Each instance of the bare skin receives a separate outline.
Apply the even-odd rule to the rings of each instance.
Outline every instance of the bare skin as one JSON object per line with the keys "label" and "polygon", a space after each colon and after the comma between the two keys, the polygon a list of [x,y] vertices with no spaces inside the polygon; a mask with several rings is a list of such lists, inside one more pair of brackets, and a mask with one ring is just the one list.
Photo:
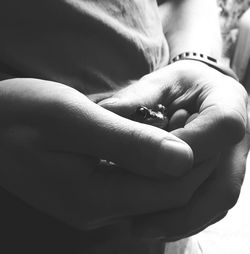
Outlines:
{"label": "bare skin", "polygon": [[[123,90],[110,93],[101,98],[117,98],[120,105],[99,100],[99,106],[95,102],[96,94],[88,98],[74,89],[59,83],[35,79],[13,79],[0,81],[1,149],[0,157],[3,166],[0,172],[0,185],[34,207],[88,234],[90,229],[121,222],[132,227],[136,236],[150,238],[178,239],[198,231],[224,216],[237,200],[244,175],[246,156],[249,149],[248,140],[245,134],[247,119],[247,96],[241,85],[235,81],[202,64],[182,62],[161,69],[143,77],[137,82]],[[185,0],[173,1],[169,0],[159,7],[163,26],[169,45],[171,57],[184,51],[197,50],[219,59],[221,58],[221,42],[216,15],[216,1]],[[139,105],[153,106],[159,103],[166,105],[172,114],[169,129],[165,130],[128,120],[128,115]],[[117,163],[112,167],[98,164],[100,157]],[[205,7],[208,15],[197,15]],[[171,208],[176,208],[175,213],[169,212]]]}
{"label": "bare skin", "polygon": [[[205,163],[208,158],[218,161],[213,166],[213,172],[208,181],[200,187],[185,208],[163,213],[157,214],[136,220],[136,227],[141,234],[148,237],[161,237],[172,241],[196,233],[225,215],[228,210],[236,203],[244,176],[247,155],[249,150],[249,137],[248,128],[245,135],[245,129],[248,124],[247,115],[247,95],[243,87],[236,81],[201,63],[189,61],[181,61],[158,72],[147,76],[141,80],[103,100],[99,104],[119,114],[126,115],[139,105],[152,107],[156,104],[161,103],[167,107],[172,115],[169,126],[171,132],[185,140],[191,147],[194,152],[195,164],[197,167],[201,162]],[[186,84],[180,86],[180,90],[176,89],[176,84]],[[234,135],[238,133],[238,138]],[[192,73],[187,75],[184,73]]]}

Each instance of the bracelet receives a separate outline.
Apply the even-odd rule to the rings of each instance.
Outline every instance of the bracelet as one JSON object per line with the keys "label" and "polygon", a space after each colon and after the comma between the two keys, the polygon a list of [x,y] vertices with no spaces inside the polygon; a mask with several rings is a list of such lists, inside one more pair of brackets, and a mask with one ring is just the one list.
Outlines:
{"label": "bracelet", "polygon": [[220,72],[233,78],[238,81],[240,81],[239,80],[237,76],[231,68],[227,67],[223,64],[220,63],[214,58],[201,53],[193,52],[184,52],[174,57],[170,62],[170,64],[180,60],[193,60],[202,62],[215,69]]}

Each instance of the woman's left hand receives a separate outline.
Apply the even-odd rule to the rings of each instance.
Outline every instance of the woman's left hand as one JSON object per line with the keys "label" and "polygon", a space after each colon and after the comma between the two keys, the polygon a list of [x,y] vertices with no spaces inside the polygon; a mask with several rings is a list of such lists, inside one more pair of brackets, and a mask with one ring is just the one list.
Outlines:
{"label": "woman's left hand", "polygon": [[193,150],[196,163],[215,155],[231,145],[240,141],[244,136],[246,128],[247,118],[247,93],[240,83],[210,67],[203,63],[192,60],[183,60],[170,65],[145,76],[138,81],[99,102],[100,105],[120,115],[127,117],[131,115],[138,106],[145,106],[153,109],[157,104],[163,104],[168,110],[170,118],[175,118],[176,114],[179,110],[184,109],[190,114],[193,121],[188,120],[187,124],[183,123],[186,127],[176,129],[171,132],[189,144]]}
{"label": "woman's left hand", "polygon": [[249,133],[245,134],[247,123],[247,94],[243,87],[235,80],[226,76],[202,63],[184,60],[180,61],[145,76],[140,80],[100,101],[99,104],[108,109],[126,117],[130,116],[138,106],[142,105],[153,109],[157,104],[162,104],[168,108],[171,125],[178,117],[181,109],[188,113],[184,116],[179,117],[184,124],[171,132],[186,141],[194,151],[195,165],[220,155],[219,161],[214,169],[214,173],[210,177],[198,190],[193,196],[187,206],[171,211],[166,211],[152,215],[140,216],[135,218],[135,230],[145,237],[163,237],[169,240],[181,238],[199,232],[205,227],[224,217],[228,210],[234,206],[238,198],[244,177],[247,154],[249,150]]}

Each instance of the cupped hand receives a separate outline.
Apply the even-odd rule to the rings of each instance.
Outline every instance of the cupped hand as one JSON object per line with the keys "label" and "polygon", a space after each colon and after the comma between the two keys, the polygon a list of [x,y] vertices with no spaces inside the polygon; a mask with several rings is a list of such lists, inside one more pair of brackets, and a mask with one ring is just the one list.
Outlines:
{"label": "cupped hand", "polygon": [[238,142],[244,137],[247,119],[247,94],[244,88],[235,80],[200,62],[192,60],[184,60],[177,62],[145,76],[140,80],[127,87],[100,101],[99,104],[112,111],[124,116],[129,116],[137,107],[141,105],[153,108],[160,103],[167,107],[170,118],[177,118],[178,110],[184,110],[191,116],[192,122],[190,119],[180,128],[173,130],[173,134],[185,141],[190,145],[194,153],[194,160],[198,162],[215,155],[223,149]]}
{"label": "cupped hand", "polygon": [[[0,92],[1,96],[0,105],[1,127],[0,137],[1,141],[1,157],[0,185],[32,206],[78,228],[85,229],[103,226],[117,219],[123,219],[135,214],[144,214],[181,206],[189,200],[195,190],[208,176],[211,172],[210,167],[203,165],[204,170],[193,170],[192,175],[175,184],[171,183],[166,184],[165,176],[174,173],[180,169],[187,170],[192,167],[192,152],[189,146],[174,135],[155,127],[135,122],[119,116],[95,104],[82,94],[74,89],[58,83],[34,79],[13,79],[0,82]],[[114,162],[114,165],[99,164],[99,158]]]}
{"label": "cupped hand", "polygon": [[103,94],[99,104],[119,114],[129,116],[140,104],[153,109],[159,102],[168,108],[170,118],[169,127],[175,135],[185,140],[193,148],[196,166],[206,158],[220,158],[215,165],[210,165],[213,172],[207,181],[200,186],[186,206],[150,215],[136,217],[134,221],[135,231],[144,237],[161,237],[167,240],[176,240],[197,233],[209,225],[223,218],[227,212],[237,202],[245,172],[246,158],[249,148],[249,133],[245,133],[247,122],[247,95],[243,87],[236,81],[203,64],[192,61],[181,61],[146,76],[140,80],[106,98]]}

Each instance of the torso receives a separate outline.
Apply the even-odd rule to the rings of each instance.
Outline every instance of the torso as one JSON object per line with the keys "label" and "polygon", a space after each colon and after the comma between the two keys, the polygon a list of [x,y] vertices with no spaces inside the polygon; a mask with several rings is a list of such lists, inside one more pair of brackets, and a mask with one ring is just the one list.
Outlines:
{"label": "torso", "polygon": [[[56,81],[73,87],[85,94],[89,94],[116,89],[132,80],[138,79],[144,75],[157,69],[167,64],[169,55],[167,43],[163,34],[156,1],[152,0],[126,0],[45,0],[41,1],[27,0],[15,0],[0,2],[0,26],[1,30],[0,51],[0,79],[29,77]],[[129,234],[122,225],[113,226],[88,233],[81,232],[71,228],[58,221],[35,210],[14,197],[4,190],[0,188],[0,199],[4,207],[1,211],[1,229],[5,234],[4,244],[9,247],[6,253],[54,253],[68,253],[75,254],[100,253],[119,254],[150,253],[159,254],[163,244],[153,243],[147,244],[143,241],[133,240],[123,236]]]}
{"label": "torso", "polygon": [[94,0],[48,0],[38,1],[26,0],[20,1],[16,0],[8,3],[0,4],[0,24],[1,29],[0,52],[0,64],[4,73],[10,76],[27,77],[33,77],[60,82],[76,88],[86,94],[105,91],[116,88],[127,82],[138,78],[168,63],[168,47],[163,33],[157,5],[155,0],[129,0],[125,1],[117,0],[104,0],[100,1]]}

